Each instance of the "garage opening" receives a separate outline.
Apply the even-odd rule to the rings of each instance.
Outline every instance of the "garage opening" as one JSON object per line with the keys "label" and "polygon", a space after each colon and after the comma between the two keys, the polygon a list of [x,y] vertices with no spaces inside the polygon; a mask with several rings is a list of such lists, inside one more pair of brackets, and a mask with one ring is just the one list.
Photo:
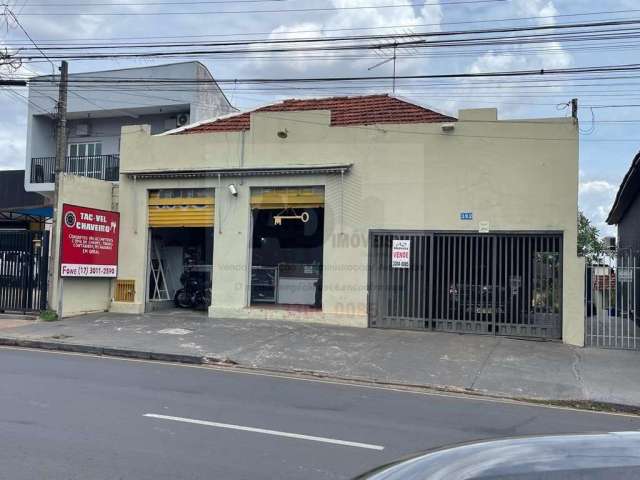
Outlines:
{"label": "garage opening", "polygon": [[500,234],[421,232],[371,232],[369,283],[370,287],[369,320],[372,327],[446,331],[560,339],[562,334],[562,234],[534,233]]}
{"label": "garage opening", "polygon": [[147,310],[176,307],[198,310],[206,310],[211,303],[215,200],[213,189],[165,189],[149,191],[149,207],[148,214],[150,231],[149,242],[149,273],[147,299]]}
{"label": "garage opening", "polygon": [[322,266],[324,235],[324,187],[297,187],[295,188],[252,188],[251,197],[252,243],[251,254],[251,277],[250,300],[251,305],[270,306],[279,306],[283,308],[302,308],[318,310],[322,308]]}

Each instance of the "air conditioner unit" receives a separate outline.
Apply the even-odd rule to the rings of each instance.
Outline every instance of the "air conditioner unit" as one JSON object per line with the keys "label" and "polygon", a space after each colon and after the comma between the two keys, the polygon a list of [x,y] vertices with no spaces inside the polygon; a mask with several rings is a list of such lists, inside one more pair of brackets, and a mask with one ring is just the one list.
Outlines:
{"label": "air conditioner unit", "polygon": [[80,137],[85,136],[89,136],[91,131],[90,126],[88,123],[84,123],[80,124],[75,125],[75,135]]}
{"label": "air conditioner unit", "polygon": [[189,124],[190,117],[188,113],[184,113],[182,114],[178,114],[176,118],[176,123],[177,127],[181,127],[186,125]]}

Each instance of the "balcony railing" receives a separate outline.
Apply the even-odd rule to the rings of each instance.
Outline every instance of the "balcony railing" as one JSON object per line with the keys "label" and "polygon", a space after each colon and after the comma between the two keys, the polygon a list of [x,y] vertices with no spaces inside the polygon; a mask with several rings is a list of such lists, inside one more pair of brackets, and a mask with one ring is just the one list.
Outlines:
{"label": "balcony railing", "polygon": [[[65,173],[109,181],[119,181],[119,155],[115,155],[81,156],[68,156],[65,160]],[[31,183],[53,183],[55,180],[55,157],[38,157],[31,160]]]}

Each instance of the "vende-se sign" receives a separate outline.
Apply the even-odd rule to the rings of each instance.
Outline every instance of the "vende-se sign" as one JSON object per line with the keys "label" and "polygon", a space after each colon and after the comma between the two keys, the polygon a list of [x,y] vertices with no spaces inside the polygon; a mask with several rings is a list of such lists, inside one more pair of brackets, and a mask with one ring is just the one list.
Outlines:
{"label": "vende-se sign", "polygon": [[393,240],[392,249],[392,268],[410,268],[410,240]]}
{"label": "vende-se sign", "polygon": [[61,236],[60,269],[61,277],[117,277],[119,225],[119,213],[67,204],[63,204]]}

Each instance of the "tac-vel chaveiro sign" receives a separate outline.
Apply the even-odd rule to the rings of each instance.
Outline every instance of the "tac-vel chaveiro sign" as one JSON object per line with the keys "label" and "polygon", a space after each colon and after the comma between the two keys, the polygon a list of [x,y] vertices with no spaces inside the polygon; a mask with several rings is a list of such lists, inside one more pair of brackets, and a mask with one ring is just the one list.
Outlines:
{"label": "tac-vel chaveiro sign", "polygon": [[60,271],[61,277],[117,277],[119,225],[119,213],[67,204],[63,204],[61,232]]}

